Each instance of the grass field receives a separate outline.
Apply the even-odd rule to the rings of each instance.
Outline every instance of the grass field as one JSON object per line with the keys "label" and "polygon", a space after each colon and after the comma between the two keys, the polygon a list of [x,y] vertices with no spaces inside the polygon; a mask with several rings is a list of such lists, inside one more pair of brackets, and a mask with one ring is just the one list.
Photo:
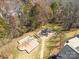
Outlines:
{"label": "grass field", "polygon": [[[40,59],[40,55],[41,43],[40,44],[40,45],[29,54],[25,51],[19,51],[17,48],[17,44],[18,46],[17,41],[18,40],[20,39],[18,37],[17,39],[15,39],[10,43],[0,48],[0,52],[1,52],[3,51],[4,55],[6,51],[6,53],[11,53],[13,57],[13,59]],[[56,46],[59,45],[60,45],[60,36],[55,36],[57,37],[52,37],[52,38],[46,41],[45,40],[44,54],[44,59],[46,59],[51,55],[53,55],[59,52],[59,47]],[[71,37],[72,37],[77,34],[79,34],[79,29],[73,29],[69,31],[65,31],[64,34],[66,36],[62,37],[63,39],[61,40],[66,40]],[[51,24],[48,24],[44,26],[44,27],[57,30],[57,29],[61,28],[60,27],[49,25]],[[22,37],[26,37],[27,34],[23,35]],[[21,40],[23,38],[20,37]],[[37,30],[36,32],[38,32]],[[30,34],[32,34],[31,32]],[[39,30],[39,29],[38,28],[38,30]]]}

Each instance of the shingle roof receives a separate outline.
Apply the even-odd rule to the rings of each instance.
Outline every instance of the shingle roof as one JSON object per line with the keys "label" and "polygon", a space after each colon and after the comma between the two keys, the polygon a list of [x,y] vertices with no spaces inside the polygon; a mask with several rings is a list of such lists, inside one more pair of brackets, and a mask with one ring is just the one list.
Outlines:
{"label": "shingle roof", "polygon": [[79,34],[77,35],[74,36],[79,38]]}
{"label": "shingle roof", "polygon": [[70,47],[68,45],[64,46],[64,47],[60,52],[57,57],[57,59],[79,59],[79,54]]}
{"label": "shingle roof", "polygon": [[64,47],[59,53],[57,56],[52,56],[47,59],[55,59],[53,58],[58,59],[79,59],[79,54],[72,49],[72,48],[67,45],[65,46]]}

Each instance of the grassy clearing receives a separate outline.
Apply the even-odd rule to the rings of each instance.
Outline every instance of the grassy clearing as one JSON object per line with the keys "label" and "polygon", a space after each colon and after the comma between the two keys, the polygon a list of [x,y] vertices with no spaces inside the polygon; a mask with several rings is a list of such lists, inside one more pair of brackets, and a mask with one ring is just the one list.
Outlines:
{"label": "grassy clearing", "polygon": [[[4,51],[4,55],[6,51],[6,53],[12,52],[10,53],[13,55],[13,59],[40,59],[40,51],[41,47],[40,49],[41,45],[41,42],[40,45],[29,54],[26,53],[28,52],[22,51],[17,50],[16,46],[17,46],[16,40],[15,42],[13,42],[7,46],[3,48],[5,49],[1,50]],[[62,34],[58,35],[55,37],[50,38],[49,40],[45,42],[44,55],[44,59],[46,59],[51,55],[53,55],[59,52],[59,48],[58,45],[60,45],[60,41],[61,37],[60,38],[61,35]],[[75,34],[79,34],[79,29],[74,29],[76,30],[71,31],[73,30],[69,31],[65,31],[64,34],[66,36],[62,37],[63,39],[61,41],[74,36]],[[61,27],[56,26],[58,25],[53,25],[53,26],[50,24],[48,24],[43,27],[48,28],[49,28],[53,30],[53,29],[57,30]],[[39,30],[38,28],[35,33]],[[40,27],[40,29],[41,29],[41,28]],[[58,34],[59,34],[59,33],[58,32]]]}
{"label": "grassy clearing", "polygon": [[43,27],[48,28],[53,30],[57,30],[62,28],[60,27],[56,24],[48,24]]}
{"label": "grassy clearing", "polygon": [[17,59],[15,58],[17,57],[19,52],[15,49],[14,48],[12,52],[13,56],[13,59]]}
{"label": "grassy clearing", "polygon": [[5,47],[0,51],[2,56],[6,57],[10,57],[8,56],[12,55],[13,59],[17,59],[16,58],[18,55],[18,51],[15,47],[11,46],[13,47],[7,46]]}
{"label": "grassy clearing", "polygon": [[[45,47],[44,47],[44,59],[47,59],[50,56],[50,50],[47,48],[47,46],[45,45]],[[46,43],[45,43],[46,44]]]}
{"label": "grassy clearing", "polygon": [[[53,37],[46,42],[45,51],[44,51],[45,56],[54,55],[54,54],[57,54],[59,51],[62,45],[64,45],[64,41],[67,40],[68,38],[73,37],[75,35],[79,34],[79,29],[72,29],[70,31],[64,31],[62,32],[60,31],[61,30],[61,27],[59,27],[58,25],[55,25],[55,24],[48,24],[44,26],[45,28],[49,28],[56,31],[57,33],[56,37]],[[60,32],[59,32],[60,31]],[[61,46],[60,45],[61,45]],[[49,51],[50,50],[50,51]]]}
{"label": "grassy clearing", "polygon": [[40,53],[40,47],[38,47],[35,49],[29,54],[27,52],[23,51],[19,51],[18,56],[17,55],[16,59],[39,59]]}

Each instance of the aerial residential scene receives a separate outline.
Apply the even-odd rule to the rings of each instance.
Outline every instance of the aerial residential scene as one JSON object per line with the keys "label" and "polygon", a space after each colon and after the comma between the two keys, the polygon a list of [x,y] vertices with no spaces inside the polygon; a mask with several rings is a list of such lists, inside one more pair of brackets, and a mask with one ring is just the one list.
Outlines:
{"label": "aerial residential scene", "polygon": [[0,59],[79,59],[79,0],[0,0]]}

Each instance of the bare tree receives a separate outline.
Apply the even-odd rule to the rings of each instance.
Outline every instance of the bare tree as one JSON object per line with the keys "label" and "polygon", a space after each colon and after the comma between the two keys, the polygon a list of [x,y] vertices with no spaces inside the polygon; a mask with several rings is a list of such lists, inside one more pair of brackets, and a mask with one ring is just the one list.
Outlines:
{"label": "bare tree", "polygon": [[74,3],[70,2],[66,4],[66,6],[64,6],[60,4],[58,5],[60,5],[58,9],[57,10],[55,18],[56,18],[56,22],[58,22],[63,25],[63,29],[66,30],[70,30],[70,28],[74,27],[78,27],[79,25],[75,25],[79,23],[77,22],[78,20],[78,14],[79,10],[78,6],[72,4]]}

